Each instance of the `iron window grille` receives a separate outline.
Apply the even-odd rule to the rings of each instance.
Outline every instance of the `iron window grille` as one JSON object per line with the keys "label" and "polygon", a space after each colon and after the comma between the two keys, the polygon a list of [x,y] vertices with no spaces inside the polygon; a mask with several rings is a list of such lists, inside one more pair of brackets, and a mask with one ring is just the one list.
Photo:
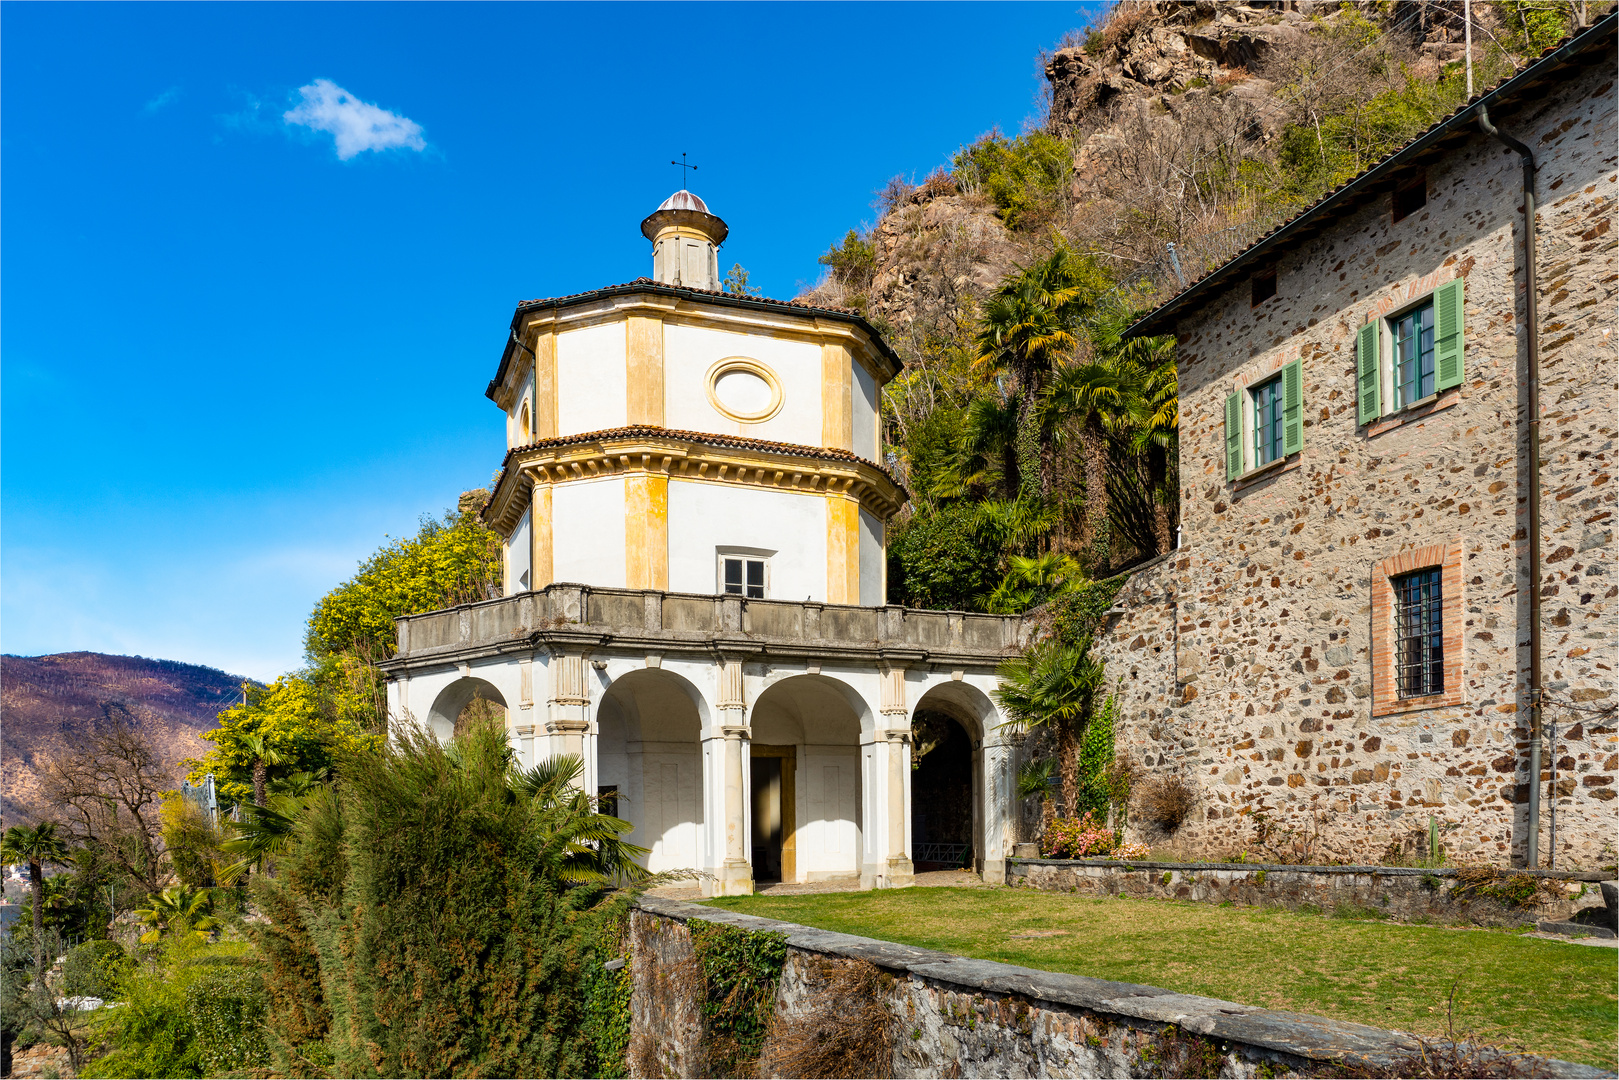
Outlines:
{"label": "iron window grille", "polygon": [[1396,407],[1403,407],[1435,394],[1434,307],[1430,301],[1397,318],[1394,322],[1393,333],[1395,349],[1394,372]]}
{"label": "iron window grille", "polygon": [[725,556],[722,561],[722,588],[724,593],[743,596],[750,599],[763,599],[765,595],[765,560],[736,556]]}
{"label": "iron window grille", "polygon": [[1397,577],[1393,583],[1396,599],[1396,658],[1398,693],[1403,699],[1444,693],[1442,594],[1441,569],[1436,567]]}
{"label": "iron window grille", "polygon": [[1279,376],[1255,388],[1251,391],[1254,408],[1254,467],[1266,464],[1284,456],[1284,400],[1282,380]]}

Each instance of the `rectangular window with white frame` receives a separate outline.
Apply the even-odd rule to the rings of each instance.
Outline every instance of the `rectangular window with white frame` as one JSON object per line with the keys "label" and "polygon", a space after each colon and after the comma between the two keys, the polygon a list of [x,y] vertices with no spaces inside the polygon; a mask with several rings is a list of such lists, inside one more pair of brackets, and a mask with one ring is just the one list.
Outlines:
{"label": "rectangular window with white frame", "polygon": [[1463,280],[1458,278],[1440,285],[1429,295],[1389,315],[1372,319],[1359,329],[1356,336],[1357,420],[1361,426],[1412,406],[1424,404],[1446,390],[1462,385],[1464,369]]}
{"label": "rectangular window with white frame", "polygon": [[1303,439],[1302,360],[1293,360],[1272,377],[1245,387],[1229,395],[1225,404],[1225,426],[1228,480],[1235,480],[1250,472],[1264,468],[1301,451]]}
{"label": "rectangular window with white frame", "polygon": [[768,558],[756,555],[720,552],[718,563],[720,593],[736,595],[749,599],[766,599],[768,584]]}

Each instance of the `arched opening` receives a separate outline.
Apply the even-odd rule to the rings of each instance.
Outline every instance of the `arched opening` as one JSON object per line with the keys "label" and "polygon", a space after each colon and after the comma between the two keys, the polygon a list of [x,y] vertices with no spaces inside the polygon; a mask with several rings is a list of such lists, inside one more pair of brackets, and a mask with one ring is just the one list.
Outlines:
{"label": "arched opening", "polygon": [[983,734],[995,722],[994,706],[982,692],[967,683],[954,680],[936,685],[921,696],[912,713],[911,841],[913,863],[917,871],[967,868],[982,872],[988,855]]}
{"label": "arched opening", "polygon": [[606,808],[633,824],[627,840],[650,850],[645,865],[654,872],[701,869],[702,863],[703,788],[701,695],[684,678],[659,669],[641,669],[619,677],[607,688],[597,709],[597,793]]}
{"label": "arched opening", "polygon": [[806,882],[859,876],[863,824],[860,743],[864,703],[848,685],[822,675],[799,675],[772,684],[756,699],[750,717],[751,732],[748,809],[749,854],[755,881]]}
{"label": "arched opening", "polygon": [[973,743],[961,723],[945,712],[919,708],[912,718],[912,854],[915,871],[963,869],[969,867],[978,856],[973,841]]}
{"label": "arched opening", "polygon": [[500,692],[493,684],[483,679],[469,677],[456,680],[440,692],[429,711],[427,723],[435,737],[444,742],[467,729],[468,725],[479,720],[496,720],[504,726],[507,715],[507,704]]}

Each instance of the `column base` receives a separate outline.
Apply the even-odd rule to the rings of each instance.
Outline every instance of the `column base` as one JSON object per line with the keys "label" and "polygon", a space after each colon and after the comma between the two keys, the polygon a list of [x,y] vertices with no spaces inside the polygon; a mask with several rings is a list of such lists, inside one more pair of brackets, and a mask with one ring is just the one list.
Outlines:
{"label": "column base", "polygon": [[714,897],[751,895],[755,892],[751,865],[746,862],[728,863],[720,867],[718,872],[712,879],[704,879],[703,886],[704,895]]}
{"label": "column base", "polygon": [[982,862],[981,876],[984,883],[999,884],[1005,884],[1007,879],[1006,860],[1002,859],[987,859]]}
{"label": "column base", "polygon": [[880,881],[878,887],[883,888],[902,888],[914,886],[915,882],[914,865],[910,859],[903,856],[888,859],[885,869],[884,879]]}

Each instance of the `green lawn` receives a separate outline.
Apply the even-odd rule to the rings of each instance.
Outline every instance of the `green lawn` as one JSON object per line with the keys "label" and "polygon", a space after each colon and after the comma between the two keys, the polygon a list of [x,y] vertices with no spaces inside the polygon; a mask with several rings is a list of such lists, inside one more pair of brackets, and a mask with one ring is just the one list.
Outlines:
{"label": "green lawn", "polygon": [[1279,909],[1220,907],[1186,902],[1083,897],[1006,888],[917,888],[905,890],[726,899],[710,903],[749,914],[1035,968],[1156,986],[1243,1003],[1426,1033],[1443,1029],[1445,997],[1457,983],[1458,1025],[1534,1052],[1613,1070],[1619,1021],[1615,951],[1527,937],[1507,931],[1412,926],[1295,913]]}

